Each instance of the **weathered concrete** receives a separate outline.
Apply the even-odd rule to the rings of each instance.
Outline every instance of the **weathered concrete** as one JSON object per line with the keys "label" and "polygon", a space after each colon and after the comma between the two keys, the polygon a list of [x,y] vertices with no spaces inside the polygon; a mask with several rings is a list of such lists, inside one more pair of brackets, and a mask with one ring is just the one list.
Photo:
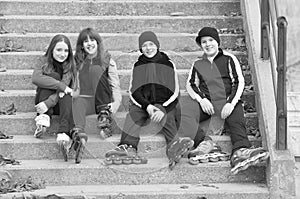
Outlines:
{"label": "weathered concrete", "polygon": [[[0,53],[0,67],[5,67],[8,69],[33,69],[38,60],[43,53],[44,52],[38,51],[32,51],[30,52],[14,52]],[[165,51],[173,62],[175,63],[177,69],[189,69],[197,58],[202,55],[203,51],[191,52],[183,52]],[[140,54],[140,53],[136,51],[132,52],[110,51],[112,57],[117,64],[118,69],[131,69]],[[238,58],[243,65],[247,65],[247,58],[246,53],[234,51],[229,51],[233,54]]]}
{"label": "weathered concrete", "polygon": [[[56,135],[50,135],[44,136],[39,139],[33,137],[33,134],[29,135],[14,135],[14,139],[0,139],[0,147],[1,155],[7,157],[11,156],[18,160],[23,160],[62,159],[62,155],[60,151],[56,142]],[[166,158],[166,144],[165,139],[162,135],[158,134],[152,130],[152,133],[146,130],[152,129],[148,127],[143,129],[141,133],[141,139],[138,148],[139,154],[144,157],[151,158]],[[87,151],[84,155],[84,159],[89,158],[96,158],[103,159],[106,152],[111,149],[115,148],[118,143],[119,145],[120,138],[120,134],[115,134],[111,137],[104,140],[101,139],[99,135],[87,131],[88,139],[87,146],[86,144]],[[230,138],[231,137],[223,135],[225,136],[211,136],[212,138],[222,149],[224,151],[231,153],[232,148]],[[253,136],[249,136],[249,140],[251,141],[253,145],[257,146],[261,146],[261,139],[254,138]],[[74,151],[71,151],[70,155],[71,159],[74,159]]]}
{"label": "weathered concrete", "polygon": [[167,33],[170,32],[181,33],[179,32],[196,33],[199,31],[199,27],[210,26],[218,28],[229,28],[233,29],[242,28],[242,18],[239,16],[234,17],[220,16],[181,16],[177,17],[163,16],[70,16],[63,16],[21,15],[8,15],[0,17],[0,25],[9,32],[14,33],[24,33],[28,32],[39,33],[68,32],[77,33],[87,26],[95,28],[98,32],[118,33],[122,32],[133,33],[140,33],[148,29],[157,32]]}
{"label": "weathered concrete", "polygon": [[[44,51],[47,47],[52,39],[57,33],[29,33],[23,34],[9,33],[7,34],[0,34],[0,44],[4,44],[8,40],[12,41],[15,46],[23,49],[27,51]],[[171,51],[180,52],[184,52],[199,51],[199,47],[195,41],[197,34],[181,33],[157,33],[158,38],[160,42],[161,49]],[[105,48],[111,51],[117,51],[130,52],[138,49],[138,38],[139,34],[135,34],[121,33],[117,34],[115,33],[99,33],[102,37]],[[227,48],[231,48],[238,47],[236,43],[244,40],[244,34],[220,34],[221,43],[221,47]],[[70,40],[72,45],[72,49],[75,49],[78,35],[78,33],[60,33],[67,36]],[[238,43],[240,45],[244,43]]]}
{"label": "weathered concrete", "polygon": [[80,164],[75,164],[74,159],[64,163],[64,159],[54,160],[22,160],[20,165],[7,165],[2,168],[11,174],[13,178],[25,178],[29,176],[38,181],[45,181],[46,185],[76,185],[101,184],[110,185],[121,184],[125,185],[150,184],[175,184],[190,183],[194,184],[205,183],[223,183],[236,182],[243,183],[247,182],[256,183],[261,183],[265,182],[265,166],[260,166],[252,167],[236,175],[231,175],[229,161],[194,165],[187,164],[187,159],[182,158],[179,164],[171,171],[168,167],[168,158],[157,158],[159,159],[150,158],[147,164],[137,165],[121,165],[107,166],[103,165],[103,159],[83,159]]}
{"label": "weathered concrete", "polygon": [[193,199],[202,197],[206,197],[210,199],[218,199],[222,198],[231,199],[268,199],[268,191],[264,184],[238,183],[228,183],[190,184],[181,184],[176,184],[178,185],[169,184],[147,185],[138,185],[134,186],[126,185],[117,185],[113,186],[109,185],[95,185],[73,186],[50,186],[43,189],[27,193],[20,194],[16,193],[3,195],[1,196],[10,198],[14,196],[19,197],[17,196],[23,197],[35,195],[40,196],[46,196],[50,194],[56,194],[66,199],[83,198],[105,199],[110,198],[119,198],[123,197],[133,199]]}
{"label": "weathered concrete", "polygon": [[251,63],[253,74],[253,80],[256,92],[257,92],[257,101],[256,105],[258,110],[259,124],[263,139],[263,145],[270,151],[270,162],[267,169],[267,180],[270,190],[270,198],[274,199],[285,198],[287,199],[295,197],[294,160],[289,150],[279,151],[275,149],[276,129],[276,109],[274,93],[272,82],[270,61],[262,61],[260,58],[260,26],[259,18],[256,17],[260,15],[259,5],[259,1],[247,0],[242,0],[241,2],[243,17],[244,15],[245,31],[248,32],[246,39],[248,45],[249,63]]}
{"label": "weathered concrete", "polygon": [[79,15],[94,16],[117,15],[137,15],[158,16],[165,15],[169,16],[173,13],[181,12],[185,15],[223,15],[233,13],[239,13],[240,9],[240,5],[238,0],[214,1],[205,1],[201,0],[195,1],[185,1],[171,0],[165,1],[152,0],[148,1],[142,0],[133,1],[131,0],[119,1],[99,0],[95,1],[69,0],[55,1],[57,0],[45,1],[36,1],[34,0],[18,1],[5,0],[0,2],[0,14],[9,15],[15,14],[20,15],[51,15],[62,16],[60,15],[69,16]]}

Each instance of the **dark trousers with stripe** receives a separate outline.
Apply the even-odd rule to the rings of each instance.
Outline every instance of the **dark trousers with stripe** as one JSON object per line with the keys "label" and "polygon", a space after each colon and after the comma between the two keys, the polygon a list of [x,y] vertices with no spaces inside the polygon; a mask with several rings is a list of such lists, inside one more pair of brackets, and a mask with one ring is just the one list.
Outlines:
{"label": "dark trousers with stripe", "polygon": [[[189,137],[194,140],[196,146],[203,141],[206,134],[199,126],[198,124],[211,118],[211,116],[205,113],[202,109],[200,105],[197,101],[191,99],[182,105],[181,110],[181,120],[179,129],[176,137]],[[242,103],[243,102],[239,101],[234,108],[231,114],[227,117],[223,123],[227,125],[229,129],[232,146],[232,152],[240,148],[249,148],[251,145],[246,132],[246,123]],[[215,111],[215,112],[219,115],[221,111]]]}

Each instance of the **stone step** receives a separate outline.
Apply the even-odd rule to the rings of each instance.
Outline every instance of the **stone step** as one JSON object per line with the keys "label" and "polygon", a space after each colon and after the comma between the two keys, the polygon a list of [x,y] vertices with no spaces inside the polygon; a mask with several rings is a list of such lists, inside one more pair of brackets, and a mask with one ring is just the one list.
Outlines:
{"label": "stone step", "polygon": [[[32,82],[32,78],[33,70],[28,69],[30,70],[8,70],[5,72],[1,72],[0,75],[0,88],[6,90],[11,90],[22,89],[27,90],[31,89],[36,89],[36,87]],[[131,76],[131,70],[119,70],[118,72],[120,81],[120,85],[122,90],[128,90]],[[185,89],[186,87],[186,83],[188,75],[190,70],[188,69],[179,69],[177,70],[178,74],[178,77],[179,81],[180,89]],[[246,86],[250,85],[252,82],[252,77],[250,72],[249,71],[245,71],[244,73]]]}
{"label": "stone step", "polygon": [[147,164],[135,165],[119,165],[107,166],[103,164],[103,159],[83,159],[80,164],[75,164],[73,159],[66,162],[62,159],[46,160],[22,160],[20,165],[12,165],[8,164],[1,167],[6,171],[11,174],[13,178],[26,178],[29,176],[37,181],[45,182],[46,186],[57,185],[98,185],[131,185],[164,184],[178,184],[221,183],[254,183],[265,183],[265,165],[250,167],[237,175],[230,175],[230,165],[229,161],[213,163],[208,163],[196,165],[190,165],[184,157],[172,171],[168,167],[168,158],[149,158]]}
{"label": "stone step", "polygon": [[[11,33],[7,34],[0,34],[0,47],[4,46],[5,42],[9,40],[12,41],[15,47],[22,47],[23,50],[30,51],[42,51],[46,49],[49,44],[51,40],[57,33],[28,33],[24,34]],[[178,52],[181,51],[199,51],[199,46],[194,42],[197,34],[181,33],[157,33],[160,44],[162,50],[170,50]],[[109,50],[114,51],[118,51],[129,52],[134,50],[138,50],[138,40],[139,34],[119,33],[99,33],[103,40],[104,46]],[[240,41],[244,41],[244,34],[220,34],[221,44],[221,48],[233,48],[238,46],[236,45],[241,45]],[[59,33],[66,35],[70,39],[72,46],[73,50],[75,50],[77,39],[79,33]]]}
{"label": "stone step", "polygon": [[[11,104],[12,103],[14,103],[16,108],[18,112],[31,112],[35,111],[34,106],[34,100],[36,91],[34,90],[7,90],[3,91],[0,91],[0,100],[1,108],[5,107]],[[122,103],[119,109],[119,111],[121,111],[128,110],[129,100],[129,94],[125,91],[123,89],[122,94],[123,98],[122,99]],[[248,103],[254,107],[255,107],[255,97],[253,92],[245,92],[243,96],[243,99]],[[185,101],[189,98],[187,92],[183,91],[181,91],[182,96],[181,99],[180,103],[185,103]]]}
{"label": "stone step", "polygon": [[[34,117],[35,119],[36,113],[34,112],[30,112],[26,113],[22,112],[17,112],[16,115],[0,115],[0,121],[2,125],[1,131],[7,134],[14,135],[33,135],[35,128],[35,122]],[[98,134],[99,130],[97,128],[97,115],[91,115],[87,116],[86,127],[85,131],[91,134]],[[251,130],[258,128],[258,119],[256,113],[246,113],[246,126],[249,134]],[[125,116],[126,116],[126,112],[118,112],[115,116],[116,124],[121,128],[123,128]],[[159,133],[159,128],[153,124],[149,124],[149,126],[146,126],[143,131],[144,132],[149,135]],[[48,130],[48,134],[52,134],[58,131],[58,117],[54,116],[50,127]],[[210,124],[208,120],[206,125]],[[205,129],[205,124],[204,127]]]}
{"label": "stone step", "polygon": [[140,33],[146,30],[153,30],[154,32],[171,33],[169,32],[178,33],[182,32],[193,33],[197,33],[201,27],[208,26],[212,26],[217,28],[242,29],[243,27],[242,16],[236,16],[180,16],[176,17],[168,16],[62,16],[40,15],[5,15],[0,18],[0,25],[6,30],[11,33],[25,33],[29,32],[36,33],[41,32],[45,33],[62,32],[68,32],[77,33],[87,26],[95,28],[98,32],[119,33]]}
{"label": "stone step", "polygon": [[[38,139],[33,137],[33,135],[14,135],[12,139],[0,139],[0,147],[1,155],[8,157],[12,157],[18,160],[26,160],[59,159],[63,158],[58,146],[56,142],[56,136],[54,135],[43,136],[42,138]],[[88,134],[88,141],[86,146],[86,150],[84,155],[84,159],[91,158],[105,159],[105,153],[109,150],[114,149],[119,143],[120,139],[120,135],[114,135],[104,140],[101,139],[99,135],[93,134]],[[166,158],[166,144],[165,139],[161,134],[146,135],[142,132],[138,150],[140,155],[144,157],[151,158]],[[223,135],[225,136],[211,136],[214,141],[221,147],[223,151],[228,152],[230,155],[232,148],[230,138],[231,137]],[[254,146],[261,146],[261,139],[249,135],[249,139]],[[74,159],[74,151],[72,150],[69,156],[72,159]]]}
{"label": "stone step", "polygon": [[[0,67],[5,67],[8,69],[33,69],[35,64],[40,57],[44,54],[42,51],[32,51],[30,52],[12,52],[0,53]],[[165,51],[173,62],[175,63],[177,69],[189,69],[197,58],[203,54],[203,51],[191,52],[183,52]],[[141,52],[128,52],[114,51],[110,51],[112,57],[117,64],[118,69],[131,69],[134,64],[137,60]],[[241,65],[247,65],[248,61],[247,60],[247,55],[245,52],[233,51],[228,51],[237,56],[240,61]]]}
{"label": "stone step", "polygon": [[213,183],[207,184],[203,183],[193,184],[187,184],[182,183],[178,184],[168,184],[146,185],[93,185],[71,186],[48,186],[44,189],[42,189],[28,193],[13,193],[3,195],[4,198],[21,197],[30,198],[33,194],[41,197],[45,197],[52,194],[55,194],[66,199],[83,198],[103,199],[112,198],[149,199],[183,199],[181,198],[192,199],[204,197],[211,199],[222,199],[226,198],[235,199],[268,199],[269,195],[268,190],[265,184],[261,183],[251,184],[253,183]]}
{"label": "stone step", "polygon": [[164,1],[153,0],[149,1],[142,0],[134,1],[130,0],[120,1],[115,1],[101,0],[93,1],[71,0],[63,0],[59,1],[55,0],[39,1],[33,0],[17,1],[5,0],[0,2],[0,13],[6,15],[11,15],[15,14],[20,15],[51,15],[62,16],[60,15],[68,16],[81,15],[94,16],[117,15],[140,15],[138,16],[147,15],[153,16],[162,15],[166,15],[168,16],[180,12],[184,15],[223,15],[233,13],[240,13],[240,2],[236,0],[210,1],[205,0],[191,1],[170,0]]}

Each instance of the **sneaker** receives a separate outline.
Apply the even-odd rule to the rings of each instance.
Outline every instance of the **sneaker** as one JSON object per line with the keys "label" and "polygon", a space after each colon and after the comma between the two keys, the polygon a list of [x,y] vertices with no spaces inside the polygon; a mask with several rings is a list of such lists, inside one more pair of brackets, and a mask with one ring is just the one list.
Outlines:
{"label": "sneaker", "polygon": [[42,114],[38,115],[35,119],[36,123],[36,129],[34,135],[34,137],[39,138],[44,134],[46,133],[47,129],[47,127],[50,127],[50,117],[48,115],[44,114]]}
{"label": "sneaker", "polygon": [[108,151],[105,155],[105,157],[116,156],[128,156],[129,154],[129,152],[133,154],[134,153],[133,149],[135,150],[135,154],[137,153],[135,149],[130,145],[125,144],[121,144],[123,145],[120,145],[113,149]]}
{"label": "sneaker", "polygon": [[268,152],[261,147],[256,147],[258,148],[241,148],[235,151],[232,156],[230,160],[231,167],[232,167],[231,171],[233,174],[237,174],[239,172],[243,170],[246,170],[249,166],[253,166],[264,162],[268,159],[269,155],[269,152]]}
{"label": "sneaker", "polygon": [[59,133],[57,134],[57,138],[56,140],[59,147],[62,152],[63,156],[65,161],[68,161],[68,154],[70,149],[72,145],[72,142],[69,136],[65,133]]}

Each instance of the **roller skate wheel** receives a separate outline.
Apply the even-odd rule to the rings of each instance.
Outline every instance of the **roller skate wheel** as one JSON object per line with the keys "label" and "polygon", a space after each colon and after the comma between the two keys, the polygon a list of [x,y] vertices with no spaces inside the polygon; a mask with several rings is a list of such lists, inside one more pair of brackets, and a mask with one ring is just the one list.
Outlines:
{"label": "roller skate wheel", "polygon": [[208,163],[209,161],[209,159],[207,158],[203,159],[199,159],[200,162],[203,163]]}
{"label": "roller skate wheel", "polygon": [[123,164],[132,164],[132,159],[128,157],[127,157],[122,160]]}
{"label": "roller skate wheel", "polygon": [[190,158],[189,161],[190,164],[194,165],[198,165],[200,162],[199,161],[192,158]]}
{"label": "roller skate wheel", "polygon": [[122,160],[119,158],[115,158],[117,159],[113,159],[113,163],[117,165],[121,165],[122,164]]}
{"label": "roller skate wheel", "polygon": [[136,157],[133,159],[133,163],[136,164],[141,164],[142,162],[140,158]]}
{"label": "roller skate wheel", "polygon": [[219,158],[217,157],[213,157],[209,158],[209,161],[212,162],[218,162],[219,160]]}
{"label": "roller skate wheel", "polygon": [[113,162],[111,158],[106,158],[104,161],[105,164],[107,165],[111,165]]}

